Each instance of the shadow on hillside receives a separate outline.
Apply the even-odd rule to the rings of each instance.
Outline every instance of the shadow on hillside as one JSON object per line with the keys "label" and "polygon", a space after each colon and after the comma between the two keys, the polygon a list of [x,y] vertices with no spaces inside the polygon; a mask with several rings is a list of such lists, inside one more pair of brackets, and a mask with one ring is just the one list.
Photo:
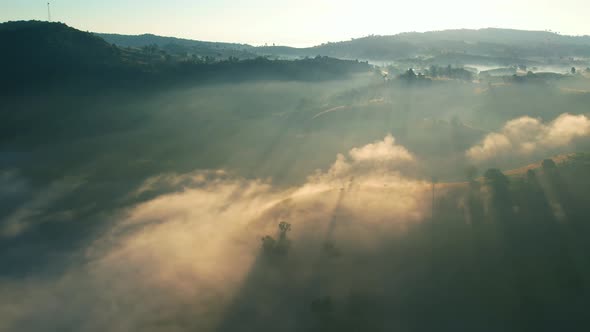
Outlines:
{"label": "shadow on hillside", "polygon": [[[294,243],[285,250],[274,251],[272,246],[263,249],[217,331],[449,331],[466,330],[489,331],[585,331],[590,325],[590,318],[586,313],[589,304],[590,263],[587,239],[590,234],[587,222],[583,218],[588,212],[580,184],[572,184],[570,169],[565,175],[549,163],[540,170],[530,172],[520,179],[509,179],[498,171],[486,171],[483,184],[470,183],[467,187],[437,198],[435,217],[412,226],[407,231],[394,235],[375,252],[359,250],[340,250],[341,243],[327,241],[320,251],[312,255],[302,248],[317,247],[310,243]],[[329,223],[331,231],[345,227],[349,221],[345,208],[337,203]],[[288,236],[279,231],[275,246]],[[457,201],[467,202],[457,209]]]}

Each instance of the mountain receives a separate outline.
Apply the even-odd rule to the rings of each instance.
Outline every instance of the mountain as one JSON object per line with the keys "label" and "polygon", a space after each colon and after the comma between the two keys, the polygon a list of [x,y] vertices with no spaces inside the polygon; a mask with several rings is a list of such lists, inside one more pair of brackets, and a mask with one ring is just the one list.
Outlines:
{"label": "mountain", "polygon": [[0,54],[5,59],[26,61],[33,60],[41,65],[43,61],[36,61],[50,56],[53,61],[57,60],[66,62],[76,59],[87,64],[94,63],[101,64],[116,58],[117,52],[116,48],[102,39],[91,34],[71,28],[62,23],[52,23],[40,21],[17,21],[0,24],[0,41],[6,46],[10,47]]}
{"label": "mountain", "polygon": [[92,34],[73,29],[62,23],[52,23],[37,21],[20,21],[0,24],[0,42],[5,48],[0,54],[0,63],[4,70],[21,70],[26,67],[30,70],[47,70],[49,75],[53,73],[52,67],[70,67],[78,71],[82,67],[103,66],[107,64],[114,64],[119,63],[119,49]]}
{"label": "mountain", "polygon": [[149,35],[130,36],[126,35],[97,34],[109,42],[124,47],[133,47],[137,48],[154,45],[173,53],[185,53],[224,58],[231,56],[249,58],[257,55],[288,58],[314,57],[318,55],[346,59],[358,59],[374,61],[415,61],[421,59],[429,63],[442,65],[451,64],[464,65],[469,64],[492,65],[539,64],[546,62],[554,63],[575,57],[590,57],[590,36],[568,36],[546,31],[531,31],[508,29],[485,28],[487,29],[465,29],[434,31],[421,33],[409,32],[386,36],[373,35],[340,42],[330,42],[308,48],[297,48],[285,46],[268,46],[254,47],[246,44],[218,43]]}
{"label": "mountain", "polygon": [[151,34],[133,35],[95,33],[95,35],[100,37],[109,43],[126,48],[142,48],[148,46],[155,46],[168,52],[174,54],[194,54],[200,56],[206,56],[218,58],[227,58],[231,57],[248,58],[256,57],[256,54],[252,53],[253,46],[245,44],[216,42],[211,42],[160,36]]}
{"label": "mountain", "polygon": [[423,57],[430,58],[433,63],[449,63],[453,61],[461,63],[478,63],[487,64],[494,61],[503,64],[534,58],[557,59],[565,57],[585,57],[590,56],[590,36],[568,36],[546,31],[525,31],[521,30],[488,28],[476,30],[467,29],[435,31],[421,33],[411,32],[388,36],[370,36],[339,42],[329,43],[307,48],[271,47],[260,47],[255,50],[262,54],[273,54],[297,56],[304,56],[323,55],[341,58],[374,60],[379,61],[390,61],[416,57]]}
{"label": "mountain", "polygon": [[124,47],[142,47],[146,45],[157,45],[161,47],[172,44],[187,47],[204,47],[218,49],[251,49],[252,45],[234,43],[212,42],[187,39],[172,37],[167,37],[150,34],[133,35],[98,33],[94,34],[111,43]]}
{"label": "mountain", "polygon": [[[225,55],[243,51],[232,49],[214,51],[226,53],[213,56],[175,53],[159,48],[157,44],[151,44],[141,48],[123,48],[106,41],[98,35],[78,30],[61,23],[33,21],[0,23],[0,42],[3,46],[3,50],[0,54],[0,70],[2,74],[0,82],[0,94],[10,94],[15,91],[30,91],[52,88],[76,88],[92,86],[121,86],[142,88],[150,84],[161,85],[208,80],[236,81],[241,80],[269,79],[319,80],[336,78],[369,69],[369,64],[354,61],[345,61],[323,57],[294,61],[279,60],[274,61],[251,54],[241,59],[235,56],[225,57]],[[201,48],[222,47],[219,43],[195,42],[177,39],[171,39],[186,45],[202,45]],[[147,37],[143,41],[152,42],[158,40],[165,45],[164,39]],[[134,36],[122,39],[134,40]],[[237,44],[230,44],[236,47],[243,47]]]}
{"label": "mountain", "polygon": [[52,23],[37,21],[20,21],[0,24],[0,42],[3,46],[3,50],[0,54],[0,68],[3,78],[0,82],[0,88],[6,89],[26,89],[54,84],[70,77],[91,76],[101,76],[113,71],[121,71],[125,66],[120,50],[102,39],[89,33],[73,29],[62,23]]}

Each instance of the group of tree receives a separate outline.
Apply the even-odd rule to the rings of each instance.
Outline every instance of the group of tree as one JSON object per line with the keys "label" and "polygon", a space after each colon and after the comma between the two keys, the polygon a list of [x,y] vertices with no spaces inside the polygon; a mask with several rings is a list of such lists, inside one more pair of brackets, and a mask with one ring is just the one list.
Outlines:
{"label": "group of tree", "polygon": [[445,67],[441,67],[436,65],[432,65],[426,70],[425,75],[434,78],[444,78],[460,80],[468,81],[472,81],[475,77],[474,73],[461,67],[455,68],[450,65]]}
{"label": "group of tree", "polygon": [[268,234],[262,238],[262,245],[263,253],[267,255],[274,256],[281,256],[286,255],[290,247],[291,243],[287,237],[287,233],[291,230],[291,224],[282,220],[278,225],[278,240]]}
{"label": "group of tree", "polygon": [[419,84],[430,83],[432,80],[425,75],[421,73],[416,74],[416,73],[412,67],[405,72],[401,74],[397,77],[399,81],[401,81],[408,84]]}

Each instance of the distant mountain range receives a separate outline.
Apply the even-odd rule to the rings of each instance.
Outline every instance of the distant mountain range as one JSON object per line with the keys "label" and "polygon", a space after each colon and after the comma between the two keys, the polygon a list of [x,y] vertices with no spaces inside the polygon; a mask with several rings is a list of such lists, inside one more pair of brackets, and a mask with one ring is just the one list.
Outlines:
{"label": "distant mountain range", "polygon": [[66,81],[79,82],[89,78],[109,85],[113,82],[176,81],[183,79],[198,80],[223,77],[229,80],[260,78],[283,79],[326,79],[369,69],[367,65],[357,61],[339,61],[344,60],[357,60],[383,64],[395,64],[390,73],[416,68],[422,71],[433,66],[479,66],[493,68],[503,67],[508,69],[553,66],[560,72],[569,71],[570,67],[585,68],[590,67],[590,36],[565,36],[550,32],[497,29],[463,30],[450,30],[419,33],[406,33],[390,36],[373,36],[303,48],[280,46],[257,47],[244,44],[210,42],[159,36],[147,34],[135,36],[83,32],[63,24],[38,21],[0,22],[0,44],[4,46],[0,56],[1,87],[5,90],[17,87],[27,89],[35,84],[62,84]]}
{"label": "distant mountain range", "polygon": [[97,34],[108,42],[125,47],[141,47],[147,45],[154,45],[183,52],[198,51],[202,53],[222,54],[230,50],[242,51],[244,56],[264,55],[278,57],[300,57],[321,55],[339,58],[379,61],[392,61],[418,57],[428,58],[435,63],[441,64],[452,61],[458,64],[477,62],[484,64],[498,62],[503,65],[513,62],[522,62],[527,59],[551,59],[556,60],[573,57],[590,57],[590,36],[568,36],[545,31],[530,31],[488,28],[476,30],[465,29],[436,31],[420,33],[412,32],[388,36],[370,36],[339,42],[331,42],[307,48],[297,48],[285,46],[271,46],[255,47],[251,45],[207,42],[150,35],[129,36],[125,35]]}
{"label": "distant mountain range", "polygon": [[[52,44],[50,40],[40,40],[29,34],[36,28],[47,26],[47,30],[57,32],[62,30],[65,39],[79,38],[93,39],[93,43],[115,45],[124,50],[142,49],[161,50],[180,58],[190,58],[227,59],[231,58],[250,59],[261,56],[290,59],[319,56],[326,56],[343,59],[364,60],[375,62],[402,62],[444,65],[472,65],[505,66],[523,64],[565,64],[590,59],[590,36],[568,36],[546,31],[529,31],[491,28],[475,30],[470,29],[448,30],[419,33],[411,32],[388,36],[375,35],[339,42],[330,42],[308,48],[299,48],[284,46],[264,46],[258,47],[246,44],[203,41],[159,36],[151,34],[131,35],[95,33],[84,35],[82,31],[64,33],[67,26],[61,24],[47,25],[47,22],[32,21],[28,22],[11,22],[0,24],[0,33],[3,38],[13,38],[23,44],[26,39],[28,47],[39,46],[44,43],[50,48]],[[103,46],[98,54],[92,47],[85,49],[78,49],[68,54],[76,54],[83,57],[107,59],[116,52],[115,48]],[[35,56],[33,51],[26,56]]]}

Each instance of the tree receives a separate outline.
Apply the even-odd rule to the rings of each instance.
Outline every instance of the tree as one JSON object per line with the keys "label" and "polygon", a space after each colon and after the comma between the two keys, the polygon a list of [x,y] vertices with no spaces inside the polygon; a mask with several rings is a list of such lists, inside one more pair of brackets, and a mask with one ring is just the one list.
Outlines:
{"label": "tree", "polygon": [[286,233],[291,230],[291,224],[288,223],[284,221],[281,221],[279,224],[279,229],[282,236],[286,236]]}
{"label": "tree", "polygon": [[546,159],[542,161],[542,167],[544,171],[554,171],[557,167],[555,163],[552,159]]}
{"label": "tree", "polygon": [[146,45],[142,47],[142,51],[147,54],[154,54],[158,52],[159,50],[159,49],[158,45],[154,44],[149,44],[151,45]]}
{"label": "tree", "polygon": [[289,246],[289,241],[287,238],[287,232],[291,231],[291,226],[288,222],[282,221],[279,224],[279,246],[285,247],[285,248]]}
{"label": "tree", "polygon": [[480,186],[476,179],[478,172],[479,172],[476,166],[471,165],[471,166],[466,167],[465,172],[466,177],[469,183],[469,189],[468,194],[466,198],[466,202],[468,210],[469,222],[473,225],[477,225],[483,222],[484,216],[484,212],[480,194]]}
{"label": "tree", "polygon": [[502,173],[499,169],[491,168],[484,173],[485,183],[491,191],[491,207],[492,216],[495,220],[505,224],[512,218],[512,200],[509,189],[509,180],[507,176]]}
{"label": "tree", "polygon": [[275,240],[272,236],[268,235],[262,238],[262,248],[266,254],[281,255],[286,254],[290,246],[290,242],[287,236],[287,232],[291,231],[291,224],[284,221],[281,221],[278,226],[279,230],[279,241]]}
{"label": "tree", "polygon": [[507,186],[509,182],[508,178],[498,169],[494,168],[490,168],[484,173],[484,177],[486,181],[486,184],[489,184],[493,189],[498,188],[505,188],[505,186],[507,190]]}
{"label": "tree", "polygon": [[576,73],[576,69],[577,68],[573,67],[571,69],[571,74],[575,74]]}
{"label": "tree", "polygon": [[467,179],[470,183],[474,181],[477,175],[478,171],[477,167],[472,165],[467,167],[466,166],[465,173]]}
{"label": "tree", "polygon": [[437,66],[433,65],[431,65],[429,69],[429,70],[428,74],[432,77],[437,77],[438,75],[438,73]]}
{"label": "tree", "polygon": [[268,235],[262,238],[262,247],[265,252],[271,252],[275,249],[276,245],[276,240],[272,237]]}

